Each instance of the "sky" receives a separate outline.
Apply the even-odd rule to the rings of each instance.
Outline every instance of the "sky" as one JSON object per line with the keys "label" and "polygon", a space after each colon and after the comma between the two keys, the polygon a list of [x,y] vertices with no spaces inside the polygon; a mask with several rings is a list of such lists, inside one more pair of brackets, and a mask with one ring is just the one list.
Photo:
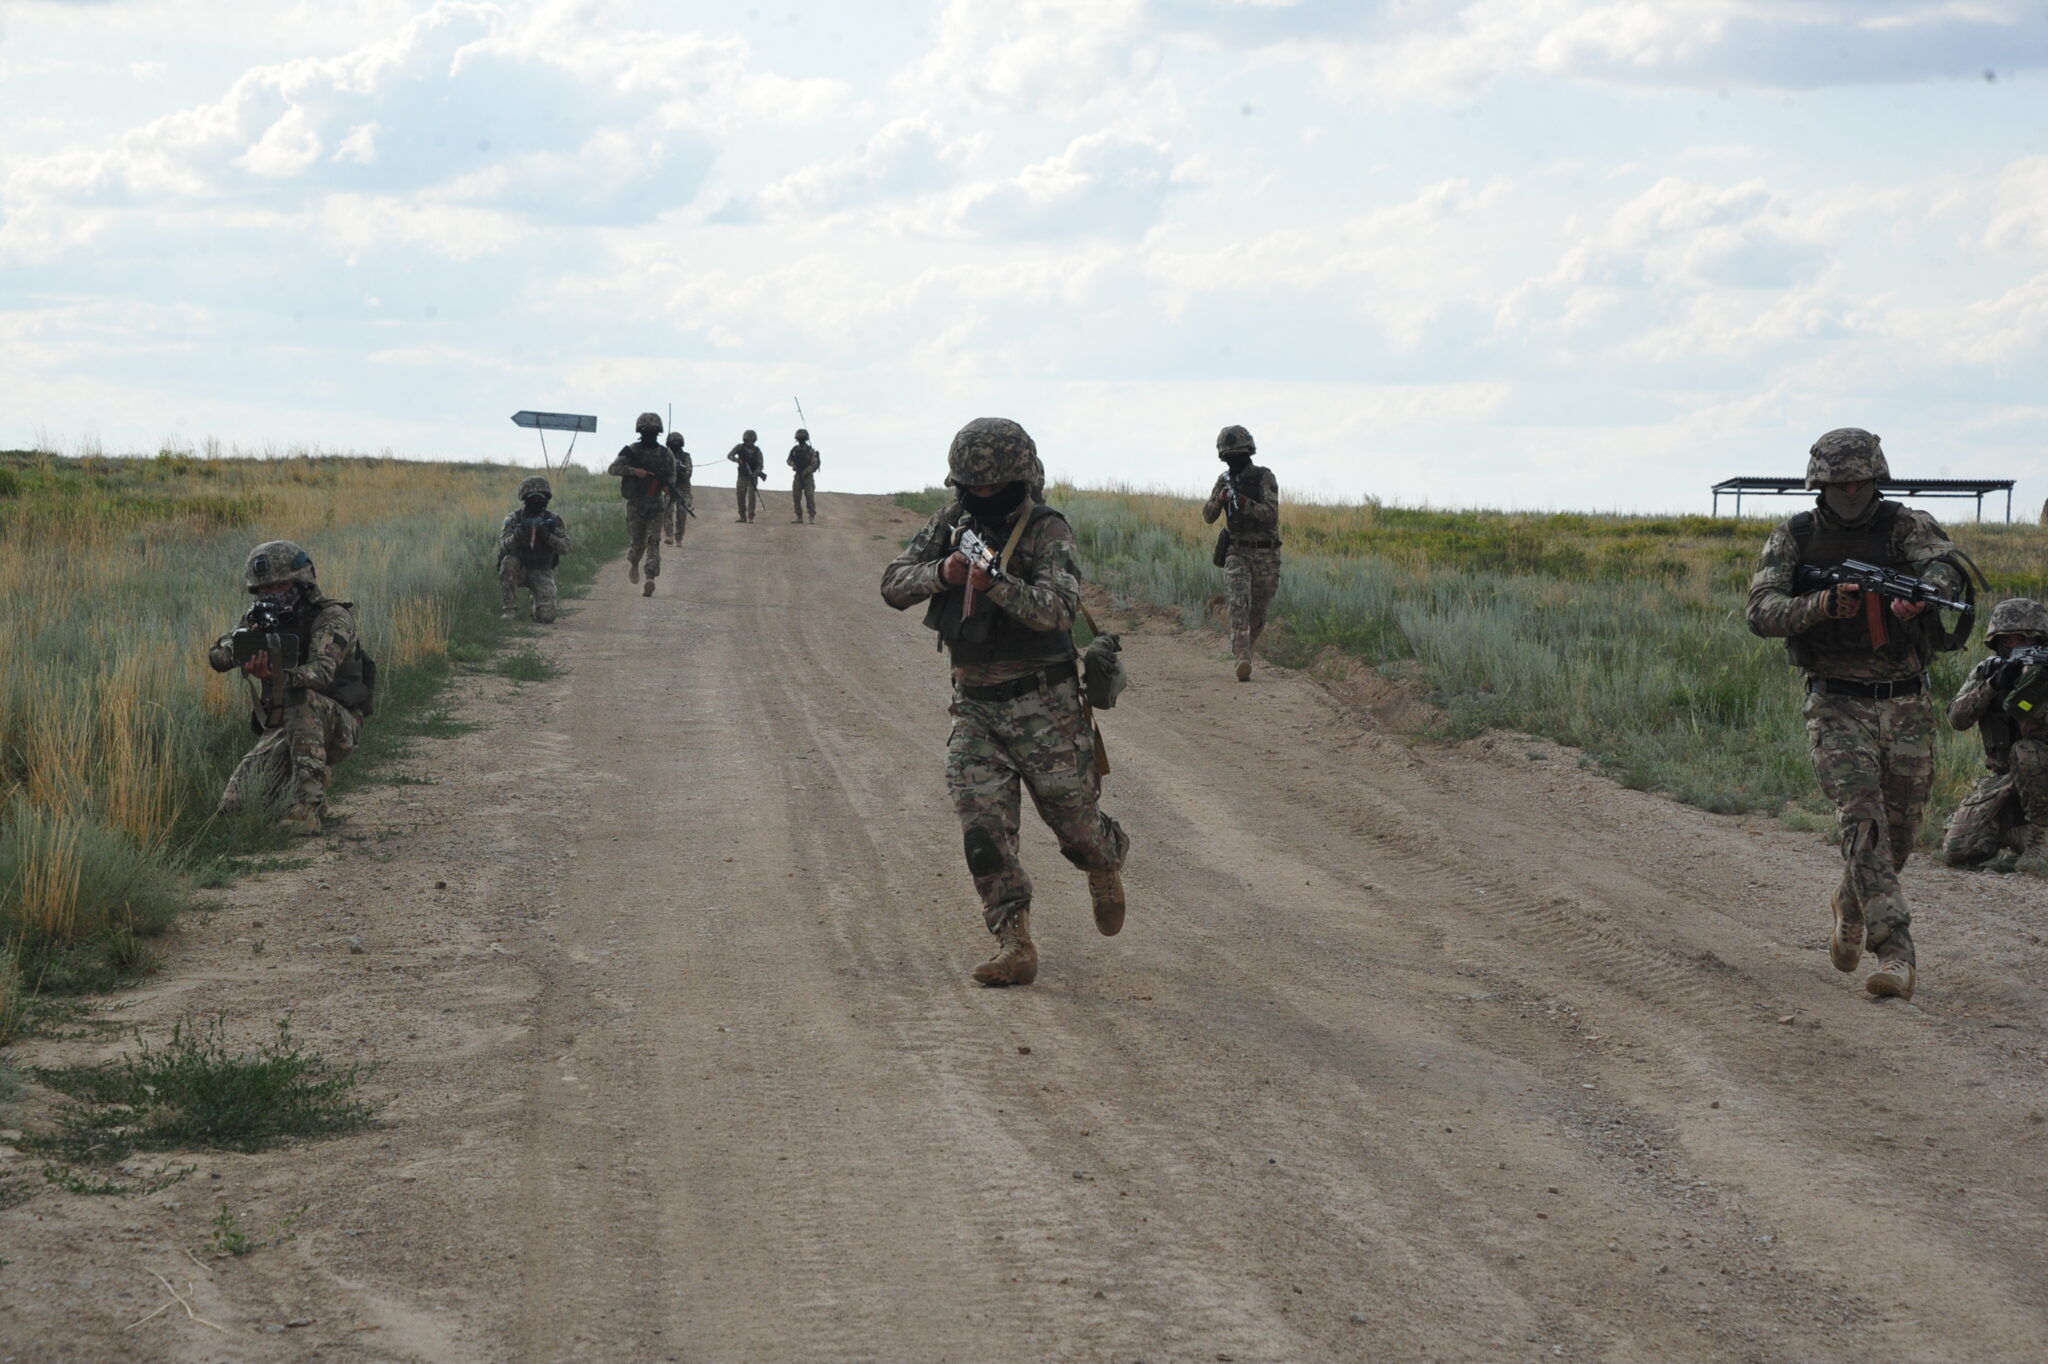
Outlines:
{"label": "sky", "polygon": [[1878,431],[1898,476],[2018,478],[2017,515],[2048,491],[2048,0],[863,0],[832,4],[610,0],[360,0],[301,4],[214,0],[0,0],[0,448],[325,450],[538,463],[540,442],[508,419],[521,408],[597,415],[575,459],[602,468],[642,410],[670,411],[701,466],[755,427],[778,469],[803,404],[828,489],[883,491],[937,483],[952,433],[976,415],[1020,420],[1056,479],[1194,490],[1213,479],[1216,430],[1245,424],[1288,495],[1450,506],[1701,511],[1722,476],[1802,473],[1811,441],[1839,425]]}

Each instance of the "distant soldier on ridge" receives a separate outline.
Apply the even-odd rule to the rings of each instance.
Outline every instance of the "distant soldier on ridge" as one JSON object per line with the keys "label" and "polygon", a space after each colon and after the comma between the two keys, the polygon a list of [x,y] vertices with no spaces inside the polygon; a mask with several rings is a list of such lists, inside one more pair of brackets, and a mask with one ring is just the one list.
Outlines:
{"label": "distant soldier on ridge", "polygon": [[998,951],[972,973],[985,986],[1029,985],[1037,975],[1038,955],[1029,927],[1033,884],[1018,860],[1021,791],[1028,786],[1035,806],[1058,840],[1064,857],[1087,873],[1097,929],[1106,936],[1119,932],[1126,912],[1121,874],[1129,842],[1120,825],[1098,807],[1100,780],[1095,732],[1084,704],[1072,630],[1081,609],[1081,585],[1072,532],[1063,515],[1032,497],[1032,482],[1043,477],[1030,436],[1013,420],[981,418],[964,426],[951,443],[947,481],[956,499],[933,516],[882,574],[881,595],[896,610],[927,602],[926,623],[950,652],[955,693],[945,775],[963,833],[965,857]]}
{"label": "distant soldier on ridge", "polygon": [[638,442],[623,447],[606,472],[620,478],[630,539],[628,552],[629,582],[642,582],[642,563],[646,564],[642,596],[653,596],[660,569],[660,550],[666,497],[674,488],[674,464],[667,450],[657,439],[664,428],[660,415],[646,411],[635,420]]}
{"label": "distant soldier on ridge", "polygon": [[1218,456],[1228,467],[1218,478],[1202,512],[1205,523],[1213,524],[1221,515],[1227,519],[1219,538],[1216,561],[1224,570],[1230,613],[1231,642],[1238,681],[1250,681],[1253,650],[1265,626],[1267,610],[1277,591],[1280,573],[1279,494],[1274,473],[1252,462],[1257,447],[1245,426],[1224,426],[1216,440]]}
{"label": "distant soldier on ridge", "polygon": [[533,621],[550,625],[557,619],[558,591],[555,572],[562,556],[572,547],[562,518],[548,509],[552,494],[548,479],[535,475],[523,481],[517,492],[522,506],[507,515],[502,523],[498,544],[498,573],[501,590],[501,616],[510,619],[516,612],[518,591],[522,586],[530,591]]}
{"label": "distant soldier on ridge", "polygon": [[792,500],[795,522],[804,522],[807,502],[810,522],[815,523],[816,517],[815,498],[815,474],[821,463],[819,452],[811,444],[808,430],[800,428],[795,431],[795,443],[785,461],[793,471]]}
{"label": "distant soldier on ridge", "polygon": [[1933,516],[1879,496],[1878,484],[1892,476],[1878,437],[1859,428],[1826,432],[1811,448],[1805,486],[1820,492],[1814,507],[1779,524],[1766,543],[1748,594],[1747,621],[1756,635],[1785,639],[1790,663],[1806,674],[1804,713],[1810,756],[1820,787],[1838,808],[1843,875],[1832,899],[1831,961],[1843,973],[1855,970],[1866,942],[1881,965],[1864,983],[1871,995],[1910,998],[1917,982],[1910,912],[1897,877],[1911,855],[1934,777],[1936,716],[1928,691],[1928,671],[1938,651],[1961,646],[1926,602],[1878,593],[1853,582],[1801,583],[1801,567],[1837,571],[1853,560],[1925,579],[1950,598],[1972,590],[1961,558]]}
{"label": "distant soldier on ridge", "polygon": [[759,501],[759,485],[765,478],[765,461],[763,453],[757,443],[756,432],[751,429],[744,431],[742,441],[729,451],[727,458],[738,466],[736,493],[740,523],[752,522],[757,514]]}
{"label": "distant soldier on ridge", "polygon": [[1986,641],[1993,652],[1973,669],[1948,710],[1948,720],[1956,730],[1979,729],[1988,772],[1953,813],[1944,838],[1944,858],[1953,866],[1978,866],[2008,851],[2018,859],[2004,866],[2048,876],[2048,663],[2042,656],[2014,656],[2018,650],[2039,650],[2048,657],[2048,605],[2019,597],[1998,603],[1987,618]]}
{"label": "distant soldier on ridge", "polygon": [[245,563],[245,587],[254,600],[236,627],[209,647],[208,663],[216,673],[238,669],[260,684],[250,723],[260,736],[230,776],[220,798],[221,811],[233,814],[257,804],[283,807],[282,828],[295,835],[320,834],[331,770],[356,747],[364,721],[372,711],[376,666],[361,649],[351,603],[327,598],[319,589],[311,556],[295,542],[272,541],[256,546]]}
{"label": "distant soldier on ridge", "polygon": [[665,441],[674,466],[674,480],[669,494],[667,535],[664,542],[680,546],[684,539],[687,523],[693,511],[693,493],[691,483],[694,462],[685,448],[685,439],[679,432],[670,431]]}

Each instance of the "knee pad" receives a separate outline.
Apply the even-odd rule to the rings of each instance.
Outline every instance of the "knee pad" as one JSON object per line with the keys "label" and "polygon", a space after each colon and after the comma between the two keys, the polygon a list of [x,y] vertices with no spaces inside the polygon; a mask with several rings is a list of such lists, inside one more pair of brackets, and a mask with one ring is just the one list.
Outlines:
{"label": "knee pad", "polygon": [[995,875],[1003,869],[1004,863],[1003,855],[992,833],[986,827],[976,826],[967,830],[964,836],[965,859],[971,874],[980,877]]}

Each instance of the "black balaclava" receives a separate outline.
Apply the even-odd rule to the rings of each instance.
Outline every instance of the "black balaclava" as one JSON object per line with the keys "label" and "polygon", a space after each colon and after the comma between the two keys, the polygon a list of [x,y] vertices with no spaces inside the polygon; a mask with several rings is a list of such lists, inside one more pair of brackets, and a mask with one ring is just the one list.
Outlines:
{"label": "black balaclava", "polygon": [[1025,500],[1029,490],[1025,481],[1016,481],[1005,485],[995,494],[987,498],[979,497],[964,487],[959,490],[960,500],[968,512],[976,518],[988,522],[999,522],[1007,520]]}
{"label": "black balaclava", "polygon": [[1830,512],[1843,521],[1853,523],[1866,514],[1874,503],[1878,495],[1876,483],[1872,480],[1863,480],[1861,490],[1854,499],[1847,497],[1841,484],[1828,484],[1823,490],[1823,499]]}
{"label": "black balaclava", "polygon": [[1219,456],[1226,464],[1232,476],[1241,475],[1252,462],[1252,453],[1244,451],[1232,451]]}
{"label": "black balaclava", "polygon": [[549,500],[548,495],[536,493],[524,499],[524,507],[529,515],[540,515],[546,511]]}

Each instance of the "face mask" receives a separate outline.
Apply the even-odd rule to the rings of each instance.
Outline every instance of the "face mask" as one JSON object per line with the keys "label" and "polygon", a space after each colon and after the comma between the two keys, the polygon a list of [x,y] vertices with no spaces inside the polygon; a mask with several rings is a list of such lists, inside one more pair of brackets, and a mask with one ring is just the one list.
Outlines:
{"label": "face mask", "polygon": [[545,513],[548,503],[548,498],[536,496],[525,499],[524,504],[526,513],[531,516],[538,516]]}
{"label": "face mask", "polygon": [[991,497],[985,498],[978,497],[966,489],[959,490],[962,505],[977,519],[993,521],[1007,519],[1021,504],[1027,492],[1026,485],[1021,481],[1006,485]]}
{"label": "face mask", "polygon": [[1250,465],[1252,457],[1249,453],[1237,452],[1220,456],[1233,476],[1239,474]]}
{"label": "face mask", "polygon": [[1853,521],[1861,517],[1869,508],[1876,498],[1875,483],[1866,483],[1854,497],[1848,496],[1840,485],[1828,485],[1824,491],[1824,499],[1829,510],[1842,520]]}

